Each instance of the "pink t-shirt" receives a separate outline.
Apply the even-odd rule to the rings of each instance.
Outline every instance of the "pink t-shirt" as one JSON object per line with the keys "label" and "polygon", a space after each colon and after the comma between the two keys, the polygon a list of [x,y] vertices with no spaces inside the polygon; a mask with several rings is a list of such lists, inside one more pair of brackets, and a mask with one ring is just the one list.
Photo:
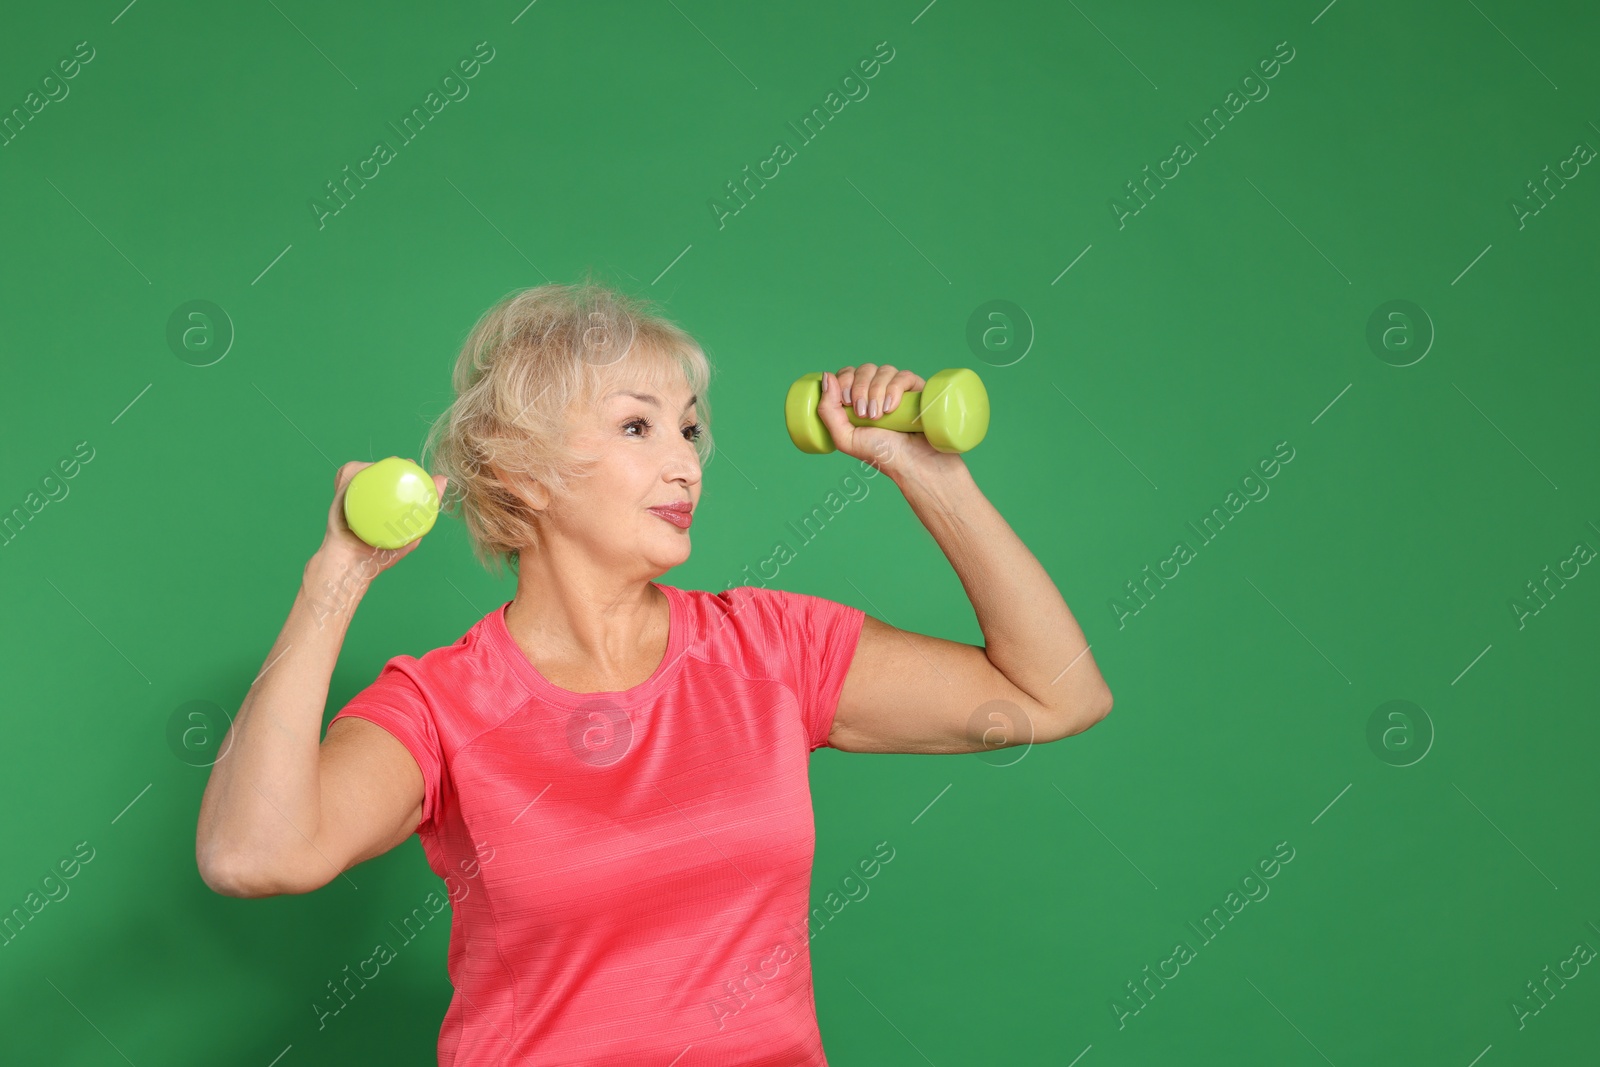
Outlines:
{"label": "pink t-shirt", "polygon": [[447,968],[454,993],[441,1027],[437,1056],[442,1067],[537,1064],[699,1067],[826,1064],[815,1011],[806,928],[815,835],[808,776],[809,752],[825,744],[864,620],[861,609],[813,596],[747,585],[713,593],[653,583],[670,599],[670,631],[665,657],[651,678],[626,691],[580,695],[557,687],[538,672],[505,627],[503,604],[451,644],[416,657],[398,655],[336,715],[366,718],[394,734],[413,754],[426,781],[419,834],[430,866],[445,882],[453,906]]}

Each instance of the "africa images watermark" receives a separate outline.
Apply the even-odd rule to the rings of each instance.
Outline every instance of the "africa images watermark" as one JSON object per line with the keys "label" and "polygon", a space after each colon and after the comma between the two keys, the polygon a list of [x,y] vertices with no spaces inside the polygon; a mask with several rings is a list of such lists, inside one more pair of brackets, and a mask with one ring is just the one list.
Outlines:
{"label": "africa images watermark", "polygon": [[[1239,84],[1244,96],[1233,90],[1229,91],[1222,104],[1203,117],[1198,128],[1191,122],[1187,123],[1198,137],[1201,147],[1211,143],[1250,102],[1264,101],[1270,93],[1268,82],[1295,58],[1296,52],[1285,39],[1276,45],[1272,56],[1259,60],[1255,69],[1260,71],[1259,78],[1254,71],[1242,77]],[[1137,185],[1131,180],[1125,184],[1127,199],[1111,198],[1108,207],[1119,230],[1124,229],[1128,218],[1139,214],[1166,184],[1180,175],[1183,167],[1197,158],[1197,150],[1186,141],[1179,141],[1173,146],[1171,156],[1158,162],[1154,173],[1147,163],[1143,168],[1144,176]]]}
{"label": "africa images watermark", "polygon": [[[1596,949],[1585,940],[1573,944],[1571,955],[1558,961],[1553,972],[1550,964],[1544,964],[1539,978],[1526,981],[1527,996],[1519,995],[1510,1001],[1510,1008],[1518,1023],[1518,1030],[1525,1029],[1528,1019],[1540,1014],[1566,985],[1581,974],[1582,968],[1596,958]],[[1600,931],[1591,921],[1590,927]]]}
{"label": "africa images watermark", "polygon": [[[470,93],[469,81],[481,72],[481,67],[495,59],[496,51],[486,40],[474,46],[473,54],[458,61],[455,68],[439,80],[444,96],[435,90],[430,90],[420,105],[415,105],[401,119],[398,128],[392,121],[388,124],[399,146],[407,145],[417,137],[432,119],[439,115],[449,103],[463,101]],[[374,143],[371,156],[358,162],[353,173],[350,164],[343,166],[343,177],[326,182],[327,199],[310,198],[309,205],[319,230],[325,229],[327,219],[340,213],[366,184],[380,175],[382,167],[397,158],[396,148],[385,139]]]}
{"label": "africa images watermark", "polygon": [[[325,984],[332,995],[310,1005],[319,1022],[318,1031],[325,1029],[327,1019],[340,1013],[370,981],[375,980],[383,967],[398,957],[398,948],[386,940],[374,946],[372,954],[357,963],[353,972],[348,963],[342,969],[343,976],[336,985],[333,979]],[[436,890],[430,890],[421,906],[415,907],[409,915],[401,919],[402,927],[389,924],[400,937],[402,947],[414,940],[445,907]],[[459,869],[466,879],[477,879],[494,858],[496,849],[485,842],[474,842],[475,858],[464,858],[459,861]],[[452,872],[444,877],[445,892],[452,910],[470,894],[472,887]]]}
{"label": "africa images watermark", "polygon": [[[1214,906],[1200,919],[1200,927],[1190,921],[1189,926],[1196,934],[1200,947],[1210,944],[1249,903],[1264,901],[1270,893],[1268,882],[1295,858],[1296,850],[1286,841],[1280,841],[1274,848],[1273,855],[1263,859],[1239,880],[1244,896],[1237,890],[1229,890],[1222,905]],[[1141,1013],[1167,984],[1182,974],[1182,968],[1197,958],[1197,950],[1186,940],[1179,940],[1173,947],[1170,955],[1156,964],[1154,974],[1149,964],[1142,967],[1142,978],[1126,982],[1127,997],[1113,997],[1108,1004],[1117,1022],[1119,1031],[1126,1028],[1126,1020]]]}
{"label": "africa images watermark", "polygon": [[1574,543],[1571,555],[1556,562],[1554,572],[1548,563],[1541,568],[1541,577],[1525,582],[1526,597],[1510,599],[1510,609],[1518,624],[1518,630],[1525,629],[1527,620],[1539,614],[1569,582],[1581,574],[1581,568],[1596,557],[1596,550],[1584,540],[1578,540]]}
{"label": "africa images watermark", "polygon": [[[1250,502],[1265,500],[1271,491],[1267,482],[1296,457],[1296,450],[1285,440],[1275,444],[1274,456],[1258,460],[1259,478],[1253,470],[1241,478],[1240,487],[1246,496],[1241,497],[1237,490],[1230,490],[1222,502],[1201,518],[1198,528],[1192,521],[1187,525],[1196,535],[1201,546],[1211,543]],[[1120,631],[1125,628],[1127,619],[1142,613],[1158,590],[1182,573],[1181,568],[1197,557],[1196,550],[1185,540],[1174,544],[1171,555],[1157,564],[1155,573],[1147,563],[1143,568],[1143,577],[1124,583],[1128,601],[1113,597],[1108,601]]]}
{"label": "africa images watermark", "polygon": [[39,891],[29,890],[21,905],[12,907],[9,912],[0,916],[0,947],[7,947],[49,904],[64,901],[71,892],[68,882],[79,874],[83,866],[95,859],[96,851],[87,840],[76,843],[72,856],[64,857],[40,879]]}
{"label": "africa images watermark", "polygon": [[71,89],[67,83],[97,56],[97,51],[87,39],[75,44],[73,54],[57,61],[56,68],[40,78],[39,86],[42,91],[30,90],[24,98],[21,106],[14,106],[7,112],[0,112],[0,147],[6,147],[52,103],[60,103],[69,96]]}
{"label": "africa images watermark", "polygon": [[[864,459],[859,461],[860,478],[848,473],[840,477],[837,490],[830,489],[820,504],[812,506],[798,521],[791,520],[785,524],[801,548],[810,544],[826,529],[830,521],[838,517],[850,503],[864,501],[870,492],[869,480],[878,476],[882,471],[870,461]],[[734,579],[724,584],[723,589],[746,585],[764,588],[779,575],[781,568],[798,558],[797,552],[786,540],[775,541],[770,555],[753,566],[747,564]],[[887,449],[881,446],[874,448],[874,454],[880,457],[887,456]]]}
{"label": "africa images watermark", "polygon": [[30,490],[21,504],[0,512],[0,548],[9,545],[34,518],[50,503],[63,501],[70,492],[69,482],[81,471],[82,467],[94,459],[97,450],[85,439],[75,445],[72,454],[57,461],[56,468],[40,477],[39,486],[43,493]]}
{"label": "africa images watermark", "polygon": [[844,897],[830,889],[822,905],[812,909],[811,918],[816,922],[813,930],[797,922],[786,926],[794,937],[777,943],[757,960],[753,971],[750,962],[743,963],[742,973],[723,983],[728,995],[707,1002],[720,1030],[724,1028],[727,1020],[742,1011],[765,986],[778,978],[786,965],[800,957],[802,945],[800,938],[803,934],[806,941],[814,939],[826,923],[845,908],[849,902],[865,900],[870,891],[867,881],[877,876],[885,866],[895,858],[896,849],[885,839],[876,845],[872,855],[857,861],[856,868],[840,879]]}
{"label": "africa images watermark", "polygon": [[[342,1012],[370,980],[375,980],[381,972],[381,968],[397,958],[399,950],[386,941],[376,944],[371,955],[357,963],[353,974],[349,963],[343,967],[344,976],[338,985],[331,979],[326,983],[330,996],[323,998],[323,1003],[313,1002],[311,1006],[318,1019],[318,1031],[325,1029],[327,1019]],[[411,913],[400,920],[405,929],[389,924],[399,934],[402,948],[420,936],[431,920],[445,910],[447,903],[435,890],[429,890],[422,904],[412,909]],[[371,973],[366,972],[370,964]]]}
{"label": "africa images watermark", "polygon": [[1510,198],[1509,206],[1518,223],[1518,230],[1526,229],[1526,220],[1540,213],[1566,184],[1581,173],[1581,168],[1596,157],[1596,149],[1583,140],[1574,143],[1571,156],[1556,163],[1556,173],[1552,173],[1550,164],[1543,165],[1543,175],[1537,186],[1532,179],[1525,183],[1527,196]]}
{"label": "africa images watermark", "polygon": [[[830,89],[821,106],[815,106],[799,120],[799,127],[792,120],[786,124],[802,146],[808,144],[825,129],[829,121],[839,115],[849,103],[863,101],[871,91],[867,83],[896,56],[896,50],[886,40],[878,43],[872,55],[859,61],[851,71],[838,80],[844,95]],[[724,229],[728,218],[741,213],[758,190],[782,174],[782,167],[793,161],[799,155],[786,139],[774,142],[770,156],[756,164],[755,173],[748,163],[742,169],[742,177],[726,182],[725,187],[733,205],[715,196],[706,201],[719,230]]]}
{"label": "africa images watermark", "polygon": [[406,544],[394,549],[379,549],[376,554],[367,554],[344,568],[337,578],[324,578],[320,592],[322,599],[312,598],[310,602],[318,628],[323,628],[324,621],[330,615],[337,617],[353,610],[357,597],[384,567],[422,533],[430,516],[430,508],[420,503],[412,503],[405,514],[384,523],[389,533],[406,537]]}

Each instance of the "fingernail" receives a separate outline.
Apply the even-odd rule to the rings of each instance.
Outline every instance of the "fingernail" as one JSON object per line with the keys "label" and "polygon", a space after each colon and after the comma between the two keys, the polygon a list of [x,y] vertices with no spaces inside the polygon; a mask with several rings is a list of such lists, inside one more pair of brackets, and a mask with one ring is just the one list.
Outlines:
{"label": "fingernail", "polygon": [[851,403],[851,395],[848,388],[843,391],[843,401],[847,404]]}

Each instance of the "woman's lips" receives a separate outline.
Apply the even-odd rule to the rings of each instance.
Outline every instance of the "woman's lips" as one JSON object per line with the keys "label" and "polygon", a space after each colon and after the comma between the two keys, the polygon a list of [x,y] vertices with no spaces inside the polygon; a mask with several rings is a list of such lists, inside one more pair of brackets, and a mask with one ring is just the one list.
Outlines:
{"label": "woman's lips", "polygon": [[692,523],[692,513],[686,509],[658,508],[649,508],[652,513],[681,529],[689,529]]}

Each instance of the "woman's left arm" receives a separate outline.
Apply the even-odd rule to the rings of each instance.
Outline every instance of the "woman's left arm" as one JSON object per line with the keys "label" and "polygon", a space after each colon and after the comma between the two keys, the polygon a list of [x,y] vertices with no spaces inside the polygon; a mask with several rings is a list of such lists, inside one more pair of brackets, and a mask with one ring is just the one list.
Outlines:
{"label": "woman's left arm", "polygon": [[[827,383],[819,412],[840,450],[867,460],[891,477],[951,563],[972,604],[986,644],[979,647],[899,630],[868,615],[841,697],[828,743],[848,751],[899,752],[964,752],[1035,740],[1054,740],[1084,731],[1109,713],[1113,697],[1092,656],[1084,634],[1046,570],[981,491],[961,455],[939,453],[920,435],[852,425],[842,411],[842,374]],[[869,413],[892,410],[903,391],[923,385],[913,373],[868,364],[849,369]],[[979,711],[997,700],[1017,705],[1029,718],[1032,729],[994,738],[994,716]]]}

